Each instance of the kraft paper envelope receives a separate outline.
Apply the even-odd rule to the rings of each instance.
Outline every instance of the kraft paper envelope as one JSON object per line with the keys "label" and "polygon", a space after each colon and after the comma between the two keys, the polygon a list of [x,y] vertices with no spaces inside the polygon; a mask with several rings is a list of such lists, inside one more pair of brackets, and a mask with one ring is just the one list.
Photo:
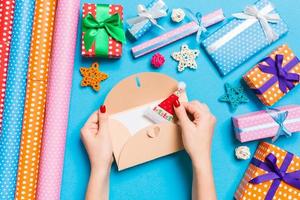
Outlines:
{"label": "kraft paper envelope", "polygon": [[[180,130],[176,124],[171,122],[164,122],[159,124],[155,124],[148,119],[144,117],[144,112],[150,107],[152,108],[170,95],[177,89],[178,85],[177,81],[165,75],[157,73],[142,73],[133,75],[123,80],[114,87],[105,99],[105,103],[109,117],[109,128],[110,130],[114,156],[119,170],[122,170],[167,155],[177,152],[183,148]],[[187,100],[186,92],[180,98],[181,103]]]}

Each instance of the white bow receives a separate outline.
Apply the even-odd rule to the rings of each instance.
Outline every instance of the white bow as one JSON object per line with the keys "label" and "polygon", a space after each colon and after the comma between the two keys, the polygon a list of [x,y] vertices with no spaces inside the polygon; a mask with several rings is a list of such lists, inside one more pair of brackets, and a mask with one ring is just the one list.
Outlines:
{"label": "white bow", "polygon": [[264,13],[257,9],[257,7],[253,6],[247,6],[244,11],[243,13],[237,13],[233,14],[233,16],[239,19],[245,19],[243,20],[252,19],[257,19],[259,22],[263,30],[265,35],[269,42],[270,43],[274,41],[278,38],[278,36],[272,28],[269,23],[278,23],[280,19],[280,16],[276,13]]}
{"label": "white bow", "polygon": [[147,9],[144,5],[138,5],[137,7],[138,17],[135,17],[127,20],[127,23],[131,26],[136,26],[140,27],[141,24],[145,24],[147,21],[148,20],[154,25],[163,30],[164,30],[164,28],[158,24],[156,19],[166,16],[167,16],[166,7],[165,3],[161,0],[158,1],[158,2],[154,4],[151,8]]}

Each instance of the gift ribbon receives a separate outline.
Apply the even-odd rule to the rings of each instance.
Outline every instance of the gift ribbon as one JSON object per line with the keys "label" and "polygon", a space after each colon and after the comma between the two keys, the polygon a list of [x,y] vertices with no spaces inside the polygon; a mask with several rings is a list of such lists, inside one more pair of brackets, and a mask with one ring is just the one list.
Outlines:
{"label": "gift ribbon", "polygon": [[276,134],[272,139],[272,142],[275,142],[279,137],[284,135],[288,137],[294,134],[300,133],[300,131],[298,131],[292,132],[287,129],[286,126],[288,124],[300,122],[300,118],[291,119],[287,120],[288,112],[289,111],[282,111],[278,109],[274,108],[267,108],[266,111],[272,118],[274,121],[275,122],[256,126],[255,126],[243,128],[236,128],[236,132],[241,134],[242,133],[248,132],[251,131],[255,131],[269,128],[273,128],[273,127],[278,125],[279,126],[278,130]]}
{"label": "gift ribbon", "polygon": [[287,89],[291,90],[294,86],[295,86],[293,82],[298,82],[300,81],[300,77],[298,74],[294,73],[289,73],[289,72],[293,67],[299,63],[299,61],[297,57],[295,57],[288,63],[283,67],[282,65],[283,63],[283,55],[279,54],[277,54],[274,61],[271,57],[264,58],[266,59],[262,60],[268,64],[268,66],[267,66],[263,64],[259,64],[259,68],[262,72],[273,75],[266,83],[259,88],[254,90],[254,92],[258,94],[262,94],[266,91],[274,84],[278,81],[279,87],[279,88],[283,93],[287,93]]}
{"label": "gift ribbon", "polygon": [[[268,40],[268,42],[275,40],[275,34],[271,27],[270,27],[269,23],[278,23],[280,19],[280,15],[271,13],[274,9],[274,7],[269,3],[264,7],[260,10],[259,10],[254,6],[250,6],[246,7],[244,13],[239,13],[233,14],[233,16],[239,19],[245,19],[242,23],[238,25],[229,32],[208,46],[207,50],[210,54],[217,50],[231,40],[257,22],[259,22]],[[277,35],[276,38],[278,37]]]}
{"label": "gift ribbon", "polygon": [[203,22],[202,19],[202,14],[199,12],[198,11],[195,15],[190,9],[185,8],[186,13],[191,20],[195,22],[198,26],[197,34],[196,35],[196,39],[197,43],[200,43],[200,38],[208,34],[206,27],[205,27]]}
{"label": "gift ribbon", "polygon": [[251,161],[251,164],[268,172],[268,173],[258,176],[250,180],[249,183],[256,184],[264,183],[265,182],[269,181],[273,181],[265,198],[265,200],[272,200],[276,192],[280,185],[281,181],[282,181],[289,185],[298,189],[300,189],[300,170],[288,173],[287,171],[289,166],[293,159],[293,154],[288,152],[287,153],[280,168],[277,165],[277,159],[275,155],[271,153],[266,157],[264,162],[259,160],[254,157]]}
{"label": "gift ribbon", "polygon": [[141,4],[137,6],[137,11],[138,17],[131,18],[127,20],[127,24],[130,26],[132,26],[131,31],[132,33],[136,33],[149,21],[155,26],[163,30],[164,30],[164,28],[158,24],[157,19],[163,17],[167,16],[167,11],[166,13],[167,8],[165,3],[161,0],[159,0],[153,4],[154,5],[149,8],[146,8],[146,6]]}
{"label": "gift ribbon", "polygon": [[285,123],[286,120],[288,115],[288,111],[285,111],[283,112],[278,109],[272,108],[267,108],[266,111],[273,119],[279,126],[278,130],[276,134],[272,139],[272,142],[275,142],[279,137],[284,135],[288,137],[289,137],[293,134],[300,133],[300,131],[298,131],[292,132],[287,129],[284,123]]}
{"label": "gift ribbon", "polygon": [[264,13],[259,10],[258,10],[256,6],[247,6],[243,12],[244,13],[239,13],[233,14],[234,17],[238,19],[246,20],[249,19],[253,19],[258,20],[263,30],[265,35],[269,42],[270,43],[274,41],[278,38],[278,36],[272,28],[269,23],[278,23],[280,19],[280,16],[276,13]]}
{"label": "gift ribbon", "polygon": [[[284,55],[278,54],[275,56],[275,60],[274,60],[270,57],[264,58],[266,59],[262,60],[268,64],[268,66],[265,65],[260,63],[259,65],[259,69],[263,72],[270,74],[272,74],[274,78],[277,82],[278,80],[279,88],[283,93],[287,93],[287,89],[291,90],[294,86],[295,86],[293,82],[299,82],[300,78],[299,74],[293,73],[291,73],[287,72],[291,69],[287,69],[282,67]],[[299,61],[296,57],[290,61],[289,65],[293,66],[297,65]]]}
{"label": "gift ribbon", "polygon": [[96,55],[103,56],[103,57],[108,56],[109,38],[110,37],[124,44],[126,40],[121,17],[118,13],[109,16],[109,5],[97,5],[96,10],[96,18],[89,13],[83,20],[83,32],[85,32],[84,37],[84,45],[87,52],[91,47],[95,41],[95,51]]}

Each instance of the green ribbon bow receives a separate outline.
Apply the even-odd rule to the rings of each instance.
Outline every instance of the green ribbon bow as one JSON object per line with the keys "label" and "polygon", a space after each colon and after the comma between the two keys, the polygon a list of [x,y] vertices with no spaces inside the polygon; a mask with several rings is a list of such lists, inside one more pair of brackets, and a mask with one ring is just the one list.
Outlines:
{"label": "green ribbon bow", "polygon": [[123,24],[120,15],[117,13],[110,16],[109,16],[105,19],[103,16],[95,18],[93,15],[89,14],[83,19],[83,32],[85,32],[83,40],[84,40],[84,45],[86,50],[88,51],[92,46],[94,42],[96,43],[95,48],[95,52],[97,56],[104,57],[108,57],[109,37],[109,36],[122,43],[125,43],[126,39],[124,30],[123,29]]}

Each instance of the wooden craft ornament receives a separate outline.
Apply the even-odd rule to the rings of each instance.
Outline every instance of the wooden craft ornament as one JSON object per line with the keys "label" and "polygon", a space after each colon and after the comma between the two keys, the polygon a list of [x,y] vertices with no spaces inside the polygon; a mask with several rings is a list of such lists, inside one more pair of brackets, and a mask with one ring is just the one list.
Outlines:
{"label": "wooden craft ornament", "polygon": [[95,91],[99,91],[100,89],[100,82],[107,79],[108,77],[108,75],[104,73],[99,70],[99,64],[96,62],[89,67],[90,68],[82,67],[80,68],[80,72],[83,77],[82,81],[81,82],[81,86],[85,87],[88,86],[92,87]]}

